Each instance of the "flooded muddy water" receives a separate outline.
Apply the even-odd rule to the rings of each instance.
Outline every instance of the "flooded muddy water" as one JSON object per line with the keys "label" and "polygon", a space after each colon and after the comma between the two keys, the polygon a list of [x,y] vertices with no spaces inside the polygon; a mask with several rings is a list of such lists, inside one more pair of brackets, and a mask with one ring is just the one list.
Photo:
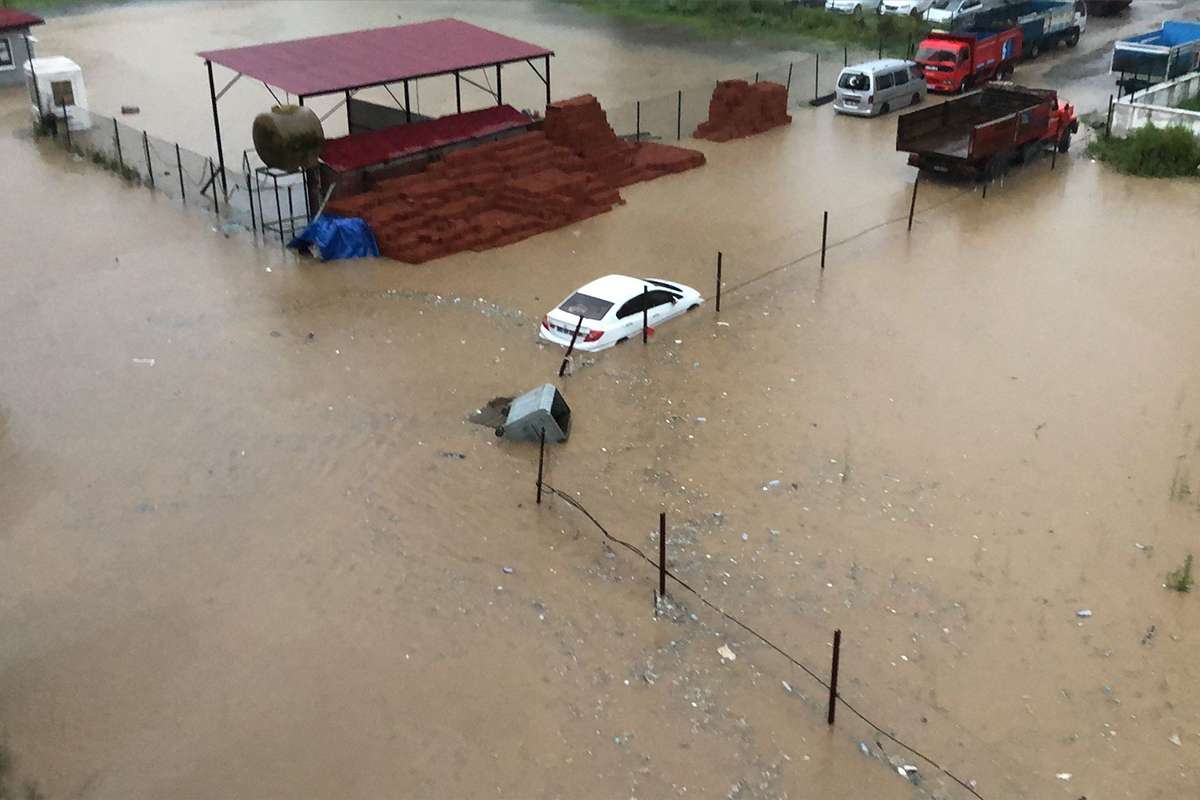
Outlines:
{"label": "flooded muddy water", "polygon": [[[320,265],[218,230],[204,217],[31,139],[19,91],[0,95],[0,158],[7,180],[0,366],[0,729],[26,775],[52,798],[210,797],[970,797],[967,791],[843,711],[828,729],[822,689],[779,655],[676,588],[677,612],[652,616],[653,568],[616,547],[561,498],[534,505],[537,447],[500,440],[467,417],[490,400],[556,381],[575,412],[571,440],[548,449],[546,482],[575,496],[614,534],[653,551],[659,511],[668,513],[671,566],[697,589],[824,676],[833,628],[842,629],[841,695],[992,799],[1190,797],[1200,776],[1200,602],[1163,589],[1164,576],[1200,547],[1200,396],[1196,216],[1200,184],[1121,178],[1074,152],[1020,168],[989,189],[922,181],[912,234],[904,230],[914,174],[894,150],[894,117],[860,121],[801,106],[790,127],[732,144],[693,143],[709,160],[704,168],[622,190],[628,204],[584,223],[497,250],[409,266],[380,260]],[[566,90],[616,94],[649,69],[737,69],[758,59],[747,47],[704,49],[657,31],[653,48],[609,25],[526,4],[252,4],[135,6],[53,21],[41,36],[44,51],[80,53],[95,104],[137,102],[166,136],[205,138],[202,71],[183,50],[320,30],[455,13],[608,66],[556,68]],[[635,342],[580,359],[574,375],[556,380],[561,351],[536,344],[539,318],[574,287],[608,272],[670,277],[712,292],[716,251],[724,252],[725,296]],[[136,56],[98,34],[112,31],[164,43]],[[200,111],[172,113],[185,67]],[[818,270],[822,211],[834,246]],[[898,775],[889,758],[921,770],[917,787]]]}

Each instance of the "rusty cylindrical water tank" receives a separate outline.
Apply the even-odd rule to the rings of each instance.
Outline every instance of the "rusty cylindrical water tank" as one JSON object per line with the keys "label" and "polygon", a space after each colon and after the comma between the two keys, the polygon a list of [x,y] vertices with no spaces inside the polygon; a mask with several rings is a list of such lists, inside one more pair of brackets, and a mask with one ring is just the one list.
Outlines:
{"label": "rusty cylindrical water tank", "polygon": [[279,105],[255,118],[252,130],[252,137],[256,150],[265,165],[289,172],[315,167],[321,152],[324,136],[320,120],[310,108],[294,105]]}

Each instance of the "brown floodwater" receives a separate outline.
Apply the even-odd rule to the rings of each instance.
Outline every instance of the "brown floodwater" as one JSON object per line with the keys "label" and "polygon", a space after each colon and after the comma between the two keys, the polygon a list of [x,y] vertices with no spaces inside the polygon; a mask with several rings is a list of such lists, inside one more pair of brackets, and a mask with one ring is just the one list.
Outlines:
{"label": "brown floodwater", "polygon": [[[829,730],[820,687],[783,658],[676,589],[684,613],[652,616],[653,569],[617,548],[561,499],[534,506],[537,452],[465,421],[485,401],[555,380],[575,412],[571,440],[548,449],[547,482],[573,494],[615,534],[652,550],[659,511],[669,515],[672,566],[684,579],[824,675],[834,627],[843,629],[842,696],[993,798],[1182,798],[1200,781],[1200,600],[1162,589],[1166,574],[1200,547],[1200,389],[1196,219],[1200,184],[1121,178],[1081,154],[1017,168],[984,197],[970,186],[923,182],[912,234],[904,229],[914,174],[893,149],[895,117],[861,121],[802,106],[790,127],[723,146],[700,142],[705,168],[622,190],[628,204],[598,218],[501,249],[410,266],[379,260],[320,265],[215,229],[209,218],[31,139],[19,91],[0,95],[5,245],[0,331],[0,730],[27,777],[53,798],[498,797],[968,798],[968,793],[843,711]],[[79,56],[96,110],[141,103],[150,130],[206,148],[204,95],[182,92],[183,75],[204,89],[192,49],[266,38],[453,13],[556,47],[563,90],[629,98],[690,70],[733,71],[780,55],[628,29],[525,3],[141,5],[54,20],[41,34],[43,50]],[[561,351],[536,344],[539,317],[577,285],[606,272],[669,276],[711,292],[717,250],[724,252],[726,296],[636,342],[583,358],[574,375],[556,380]],[[814,255],[826,209],[832,243],[822,275]],[[891,756],[922,771],[915,788],[885,761]],[[1101,85],[1091,72],[1062,89]]]}

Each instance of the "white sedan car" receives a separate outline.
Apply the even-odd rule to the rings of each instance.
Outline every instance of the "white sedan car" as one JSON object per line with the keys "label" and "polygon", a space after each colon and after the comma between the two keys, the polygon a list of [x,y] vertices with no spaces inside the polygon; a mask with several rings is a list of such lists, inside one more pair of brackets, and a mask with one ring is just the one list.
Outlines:
{"label": "white sedan car", "polygon": [[641,334],[645,310],[645,322],[651,329],[698,306],[705,301],[695,289],[675,282],[650,278],[642,279],[621,275],[608,275],[584,285],[547,314],[540,325],[539,338],[563,346],[569,346],[578,324],[579,332],[574,348],[585,351],[599,351]]}
{"label": "white sedan car", "polygon": [[879,14],[882,4],[881,0],[826,0],[825,7],[826,12],[849,14],[860,16],[867,12]]}
{"label": "white sedan car", "polygon": [[933,0],[883,0],[881,7],[881,14],[919,17],[923,17],[926,11],[931,7]]}

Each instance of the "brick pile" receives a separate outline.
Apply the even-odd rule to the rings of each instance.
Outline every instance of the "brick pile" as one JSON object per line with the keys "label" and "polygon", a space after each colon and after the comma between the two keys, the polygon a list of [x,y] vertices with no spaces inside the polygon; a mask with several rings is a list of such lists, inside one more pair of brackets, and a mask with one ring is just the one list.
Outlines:
{"label": "brick pile", "polygon": [[787,112],[787,89],[782,85],[774,82],[762,81],[751,84],[743,80],[718,81],[711,97],[709,107],[709,118],[696,129],[694,137],[719,142],[754,135],[778,126],[790,124],[791,118]]}
{"label": "brick pile", "polygon": [[363,218],[371,226],[383,256],[410,263],[419,263],[466,250],[480,251],[505,245],[600,214],[623,202],[617,188],[703,165],[705,157],[699,152],[653,143],[633,143],[617,138],[596,98],[587,95],[549,105],[543,129],[449,152],[420,173],[384,180],[365,194],[332,200],[326,208],[330,213]]}

